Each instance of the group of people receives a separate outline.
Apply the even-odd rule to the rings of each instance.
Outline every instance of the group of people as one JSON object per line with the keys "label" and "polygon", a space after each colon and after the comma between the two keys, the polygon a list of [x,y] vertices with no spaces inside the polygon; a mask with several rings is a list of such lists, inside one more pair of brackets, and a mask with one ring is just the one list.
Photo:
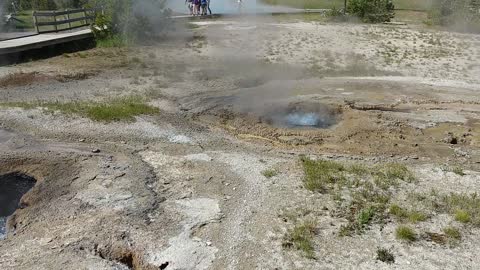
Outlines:
{"label": "group of people", "polygon": [[190,13],[190,15],[197,16],[207,15],[209,12],[210,16],[212,13],[210,7],[210,0],[186,0],[185,4],[186,3],[189,9]]}

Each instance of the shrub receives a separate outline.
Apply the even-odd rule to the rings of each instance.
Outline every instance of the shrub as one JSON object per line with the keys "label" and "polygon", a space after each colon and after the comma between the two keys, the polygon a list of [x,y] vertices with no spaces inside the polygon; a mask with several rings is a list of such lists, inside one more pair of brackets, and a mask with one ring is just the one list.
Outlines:
{"label": "shrub", "polygon": [[429,12],[429,23],[439,25],[446,26],[458,30],[465,31],[480,32],[480,1],[476,0],[433,0],[432,6]]}
{"label": "shrub", "polygon": [[391,251],[385,248],[378,248],[377,251],[377,260],[390,264],[395,262],[395,258]]}
{"label": "shrub", "polygon": [[389,21],[394,17],[394,6],[391,0],[350,0],[348,3],[347,9],[349,13],[357,16],[364,21],[373,23]]}
{"label": "shrub", "polygon": [[270,178],[275,176],[279,174],[278,173],[275,169],[269,169],[262,171],[262,176],[263,174],[266,178]]}
{"label": "shrub", "polygon": [[471,217],[469,213],[467,211],[461,210],[456,210],[455,213],[455,220],[462,223],[467,223],[471,221]]}
{"label": "shrub", "polygon": [[411,242],[416,241],[417,239],[417,235],[413,229],[407,226],[403,225],[397,227],[395,234],[397,239],[406,241]]}
{"label": "shrub", "polygon": [[86,5],[92,7],[103,7],[104,12],[97,15],[95,22],[92,26],[92,31],[97,39],[123,38],[123,43],[136,42],[142,42],[151,40],[163,34],[170,24],[167,18],[171,13],[170,9],[165,8],[165,0],[92,0]]}
{"label": "shrub", "polygon": [[315,258],[314,252],[314,248],[312,239],[316,233],[316,223],[312,221],[305,221],[295,225],[293,229],[289,230],[287,234],[284,238],[283,247],[294,247],[299,250],[303,251],[304,255],[308,258]]}

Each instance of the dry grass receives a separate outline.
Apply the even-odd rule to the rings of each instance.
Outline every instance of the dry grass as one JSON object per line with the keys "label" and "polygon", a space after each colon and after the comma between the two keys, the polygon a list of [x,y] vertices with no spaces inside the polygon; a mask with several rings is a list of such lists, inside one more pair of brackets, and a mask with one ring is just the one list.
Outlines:
{"label": "dry grass", "polygon": [[395,204],[392,204],[389,210],[390,214],[394,216],[401,221],[408,221],[414,223],[422,222],[423,221],[427,220],[427,215],[419,211],[405,209]]}
{"label": "dry grass", "polygon": [[268,169],[263,171],[262,170],[262,175],[263,175],[267,178],[271,178],[277,175],[278,175],[278,171],[277,171],[274,169]]}
{"label": "dry grass", "polygon": [[293,247],[303,252],[304,256],[311,259],[315,258],[313,239],[316,233],[316,223],[313,221],[304,221],[295,225],[292,229],[288,231],[287,235],[284,237],[283,246],[288,248]]}
{"label": "dry grass", "polygon": [[417,235],[415,231],[411,228],[407,226],[403,225],[400,226],[396,228],[395,234],[397,239],[406,241],[411,242],[416,241],[417,239]]}
{"label": "dry grass", "polygon": [[27,72],[29,73],[22,72],[18,72],[16,73],[12,73],[0,78],[0,88],[14,87],[30,85],[36,83],[49,80],[51,78],[50,77],[43,75],[40,74],[36,72]]}

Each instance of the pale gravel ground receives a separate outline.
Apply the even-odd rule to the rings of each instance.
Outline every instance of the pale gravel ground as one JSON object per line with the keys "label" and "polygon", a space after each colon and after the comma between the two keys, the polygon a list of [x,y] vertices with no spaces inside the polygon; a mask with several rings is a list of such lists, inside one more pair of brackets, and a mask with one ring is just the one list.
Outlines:
{"label": "pale gravel ground", "polygon": [[[478,64],[479,36],[401,27],[312,23],[280,23],[270,20],[259,19],[250,21],[207,21],[197,23],[206,41],[192,41],[198,52],[167,43],[152,51],[162,56],[184,58],[194,56],[200,63],[193,63],[181,78],[158,92],[165,95],[150,102],[164,111],[159,117],[140,116],[134,123],[98,123],[79,117],[44,114],[40,110],[0,109],[0,124],[17,132],[42,139],[52,144],[46,147],[17,135],[13,138],[0,132],[0,146],[8,158],[10,151],[40,151],[46,159],[51,155],[49,151],[75,153],[77,147],[108,149],[104,159],[90,161],[81,178],[71,183],[73,190],[64,191],[79,204],[89,205],[90,210],[62,201],[66,210],[58,216],[42,220],[26,219],[32,223],[17,236],[10,236],[0,250],[0,265],[5,269],[29,269],[35,266],[23,248],[30,247],[33,258],[41,258],[41,266],[54,269],[72,257],[78,265],[93,269],[126,269],[125,265],[100,257],[90,250],[96,240],[90,238],[105,218],[109,223],[101,229],[98,241],[101,247],[115,241],[109,237],[121,237],[119,241],[139,254],[140,259],[156,267],[168,262],[168,269],[473,269],[480,263],[479,229],[461,227],[448,215],[439,215],[414,227],[418,230],[438,232],[449,223],[460,227],[463,235],[462,243],[456,247],[441,246],[424,240],[410,245],[394,239],[395,222],[390,222],[381,230],[376,224],[362,235],[337,237],[338,228],[347,221],[332,215],[335,204],[330,196],[306,191],[302,185],[302,173],[298,163],[298,154],[315,151],[283,147],[257,141],[245,141],[217,127],[197,124],[193,115],[238,98],[263,105],[263,98],[295,99],[336,98],[347,96],[361,100],[372,100],[378,89],[366,89],[370,84],[381,87],[376,102],[397,102],[392,97],[408,100],[423,96],[437,100],[458,100],[479,102],[480,69],[468,66]],[[146,75],[138,86],[129,82],[143,70],[121,71],[122,75],[109,73],[78,83],[39,85],[18,89],[7,89],[8,99],[53,98],[60,94],[66,100],[89,99],[117,94],[146,93],[162,76]],[[480,192],[478,166],[461,176],[443,171],[435,160],[420,161],[409,160],[408,165],[418,176],[419,184],[405,184],[393,199],[403,203],[408,191],[428,192],[435,187],[440,193],[459,192]],[[282,213],[293,208],[302,218],[313,217],[318,221],[318,234],[313,238],[317,260],[305,259],[299,251],[282,248],[283,237],[293,223],[282,220]],[[390,117],[408,120],[410,124],[423,128],[430,123],[452,122],[463,124],[470,119],[478,119],[478,113],[458,112],[465,107],[455,104],[440,114],[385,112]],[[0,75],[18,70],[36,71],[42,67],[49,73],[64,71],[52,60],[0,68]],[[327,153],[322,157],[347,162],[352,160],[403,161],[403,157],[338,155]],[[339,77],[303,79],[304,71],[314,65],[320,66],[324,72],[347,71]],[[396,261],[392,266],[375,260],[377,247],[392,248]],[[405,51],[414,55],[413,48],[422,46],[433,52],[445,47],[446,54],[435,58],[418,51],[416,58],[402,57]],[[256,58],[290,68],[274,73],[251,63]],[[249,79],[267,78],[266,82],[243,88],[238,86],[239,74]],[[157,55],[157,60],[146,57],[147,72],[164,59]],[[211,80],[198,82],[195,78],[196,70],[212,76]],[[75,209],[84,220],[76,219],[72,230],[68,217]],[[269,179],[262,175],[263,170],[275,168],[280,174]],[[387,40],[392,40],[398,52],[387,58],[384,53],[394,48]],[[125,153],[123,159],[110,161],[108,156],[117,156],[116,150]],[[370,67],[380,70],[377,77],[369,77]],[[141,173],[151,167],[155,176],[150,178]],[[428,43],[432,36],[442,40],[442,45]],[[216,65],[201,66],[202,61],[211,58]],[[155,209],[148,209],[153,196],[158,203]],[[463,146],[474,152],[478,151],[478,145]],[[45,231],[43,221],[54,228],[51,232]],[[88,157],[89,150],[84,149],[79,159]],[[130,163],[142,163],[133,167],[138,173],[131,173]],[[115,175],[119,169],[128,172],[126,176]],[[310,209],[312,213],[302,217],[302,209]],[[38,237],[22,247],[23,240]],[[67,264],[67,269],[76,269],[77,264]],[[64,253],[52,247],[63,245]],[[80,243],[86,245],[86,250],[79,250]],[[385,72],[394,72],[396,76],[386,76]],[[52,212],[40,212],[47,217]],[[78,96],[68,93],[73,89]],[[87,143],[78,143],[86,137]],[[126,230],[130,235],[123,239]],[[295,89],[300,84],[306,88]]]}

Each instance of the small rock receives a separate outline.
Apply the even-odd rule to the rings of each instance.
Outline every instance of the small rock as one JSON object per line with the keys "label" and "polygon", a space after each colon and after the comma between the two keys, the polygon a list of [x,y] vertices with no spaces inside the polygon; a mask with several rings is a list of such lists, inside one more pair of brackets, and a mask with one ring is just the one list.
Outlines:
{"label": "small rock", "polygon": [[207,241],[206,244],[207,246],[211,246],[212,244],[212,242],[211,241]]}
{"label": "small rock", "polygon": [[445,143],[454,144],[458,144],[458,141],[457,136],[456,138],[452,132],[448,132],[446,137],[443,139]]}
{"label": "small rock", "polygon": [[94,149],[93,148],[92,153],[100,153],[101,152],[100,149]]}
{"label": "small rock", "polygon": [[83,139],[79,139],[79,142],[85,142],[85,139],[81,138]]}

